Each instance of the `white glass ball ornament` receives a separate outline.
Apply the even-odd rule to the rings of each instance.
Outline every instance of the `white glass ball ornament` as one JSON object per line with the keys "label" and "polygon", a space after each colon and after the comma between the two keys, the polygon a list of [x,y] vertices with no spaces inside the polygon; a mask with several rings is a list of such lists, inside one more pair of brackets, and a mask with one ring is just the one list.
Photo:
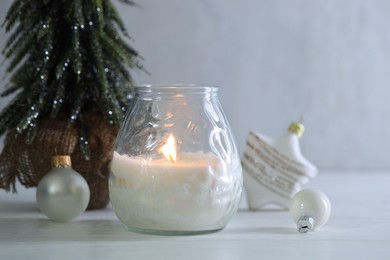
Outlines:
{"label": "white glass ball ornament", "polygon": [[313,231],[318,228],[324,225],[328,220],[330,216],[331,210],[331,204],[327,196],[322,192],[318,190],[314,189],[305,189],[300,191],[293,196],[291,200],[290,212],[292,216],[294,223],[296,223],[300,233],[305,233],[309,231]]}
{"label": "white glass ball ornament", "polygon": [[53,168],[42,178],[37,187],[36,194],[36,198],[38,206],[43,213],[49,218],[54,221],[61,222],[66,222],[78,216],[85,211],[88,205],[90,197],[90,192],[89,187],[85,179],[77,172],[72,169],[70,165],[70,156],[64,156],[61,158],[57,157],[53,157]]}

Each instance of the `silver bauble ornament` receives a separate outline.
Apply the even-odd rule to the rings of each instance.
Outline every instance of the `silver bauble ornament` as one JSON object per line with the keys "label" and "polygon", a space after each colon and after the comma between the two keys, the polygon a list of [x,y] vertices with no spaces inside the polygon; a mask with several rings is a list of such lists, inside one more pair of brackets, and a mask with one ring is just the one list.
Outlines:
{"label": "silver bauble ornament", "polygon": [[71,168],[70,156],[54,156],[52,159],[53,168],[42,178],[38,185],[36,192],[36,198],[39,208],[46,216],[54,221],[63,222],[69,221],[84,212],[88,205],[90,197],[90,192],[89,187],[85,179],[78,173]]}

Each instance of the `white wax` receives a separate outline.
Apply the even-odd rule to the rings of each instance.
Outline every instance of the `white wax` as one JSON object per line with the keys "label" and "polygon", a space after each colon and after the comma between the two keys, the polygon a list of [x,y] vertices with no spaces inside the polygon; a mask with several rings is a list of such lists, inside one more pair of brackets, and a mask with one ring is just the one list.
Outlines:
{"label": "white wax", "polygon": [[233,165],[228,165],[213,155],[201,153],[181,153],[175,163],[171,162],[164,158],[151,160],[147,160],[141,157],[129,157],[115,152],[111,163],[110,198],[118,218],[126,225],[133,228],[155,230],[178,231],[199,231],[222,229],[236,211],[241,196],[242,182],[241,169],[239,160]]}

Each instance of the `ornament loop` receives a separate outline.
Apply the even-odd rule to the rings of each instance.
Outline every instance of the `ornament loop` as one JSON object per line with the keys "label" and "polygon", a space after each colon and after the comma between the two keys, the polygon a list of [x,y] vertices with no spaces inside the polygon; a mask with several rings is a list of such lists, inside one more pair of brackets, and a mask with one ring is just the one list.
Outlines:
{"label": "ornament loop", "polygon": [[71,167],[71,159],[69,155],[57,155],[52,157],[52,167],[54,168],[67,167]]}

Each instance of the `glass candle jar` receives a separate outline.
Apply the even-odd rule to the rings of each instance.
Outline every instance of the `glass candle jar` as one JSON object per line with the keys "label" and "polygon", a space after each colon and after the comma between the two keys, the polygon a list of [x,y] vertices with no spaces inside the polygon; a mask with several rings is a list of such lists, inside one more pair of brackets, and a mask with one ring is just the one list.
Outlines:
{"label": "glass candle jar", "polygon": [[109,185],[110,197],[115,213],[122,223],[132,231],[157,234],[192,234],[212,232],[222,229],[237,211],[242,191],[242,172],[240,160],[230,127],[218,99],[218,87],[187,85],[146,85],[136,87],[133,102],[125,117],[117,138],[111,166]]}

